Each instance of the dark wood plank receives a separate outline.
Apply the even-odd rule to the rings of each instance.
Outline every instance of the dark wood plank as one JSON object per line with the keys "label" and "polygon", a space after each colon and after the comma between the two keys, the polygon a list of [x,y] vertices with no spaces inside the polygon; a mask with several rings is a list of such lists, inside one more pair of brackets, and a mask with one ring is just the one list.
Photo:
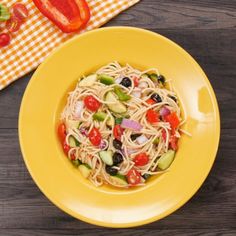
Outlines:
{"label": "dark wood plank", "polygon": [[[3,236],[59,236],[77,236],[75,235],[85,236],[89,235],[90,236],[128,236],[133,235],[134,231],[134,229],[97,229],[96,231],[86,230],[81,231],[75,230],[34,230],[21,230],[16,229],[18,230],[0,230],[0,235]],[[184,234],[190,236],[198,236],[202,235],[209,236],[216,236],[214,235],[221,236],[233,236],[236,234],[236,230],[233,229],[229,230],[222,229],[216,230],[199,229],[198,231],[190,229],[182,232],[175,230],[164,229],[160,231],[147,229],[135,229],[135,235],[138,236],[143,236],[141,235],[150,236],[155,236],[153,235],[164,236],[169,235],[182,236],[184,232]]]}
{"label": "dark wood plank", "polygon": [[151,29],[151,30],[170,29],[177,29],[181,31],[184,29],[192,29],[196,30],[201,29],[235,29],[236,21],[236,4],[235,0],[231,1],[231,0],[224,1],[210,0],[205,1],[203,0],[198,1],[194,0],[176,0],[144,0],[139,3],[129,10],[119,15],[115,20],[110,22],[109,25],[117,25],[118,20],[120,25],[125,25],[130,26],[130,22],[132,22],[132,26]]}
{"label": "dark wood plank", "polygon": [[[96,227],[87,224],[76,220],[61,211],[48,201],[39,190],[32,180],[23,162],[19,149],[18,139],[16,130],[12,130],[4,129],[0,134],[0,141],[1,145],[0,154],[0,187],[1,191],[0,198],[0,228],[19,228],[30,229],[31,227],[43,229],[95,229]],[[228,146],[231,139],[236,139],[236,132],[232,131],[229,135],[225,135],[227,130],[222,133],[224,138],[222,141],[215,164],[207,180],[197,194],[182,208],[167,218],[155,223],[143,227],[141,228],[172,229],[194,229],[203,228],[214,229],[216,226],[220,228],[229,228],[233,226],[235,221],[236,211],[236,186],[235,182],[236,176],[236,169],[229,166],[234,166],[235,158],[236,146]],[[11,141],[11,150],[7,148]]]}
{"label": "dark wood plank", "polygon": [[18,126],[18,116],[21,102],[24,92],[29,80],[33,73],[34,72],[32,72],[17,81],[16,81],[12,84],[0,92],[0,128],[4,129],[15,128],[15,130]]}
{"label": "dark wood plank", "polygon": [[72,218],[53,205],[40,191],[31,178],[23,162],[19,146],[17,133],[18,113],[23,93],[32,73],[19,80],[0,92],[0,236],[50,235],[123,235],[204,235],[236,235],[236,228],[235,224],[236,214],[236,171],[235,167],[236,161],[235,157],[236,147],[236,99],[234,90],[236,86],[236,73],[235,69],[236,59],[236,0],[230,0],[148,0],[142,0],[141,2],[118,16],[105,26],[122,25],[141,27],[152,30],[170,38],[187,50],[200,64],[208,76],[214,89],[220,106],[222,127],[220,147],[218,152],[216,161],[210,174],[201,188],[193,198],[184,206],[173,214],[164,219],[142,227],[131,229],[118,229],[112,230],[90,225]]}

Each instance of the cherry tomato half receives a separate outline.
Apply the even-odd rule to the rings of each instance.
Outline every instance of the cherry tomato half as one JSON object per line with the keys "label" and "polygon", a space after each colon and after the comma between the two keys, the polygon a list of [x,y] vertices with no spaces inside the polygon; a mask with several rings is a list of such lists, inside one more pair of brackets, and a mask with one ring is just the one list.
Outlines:
{"label": "cherry tomato half", "polygon": [[64,141],[63,145],[63,149],[65,154],[68,155],[69,149],[70,151],[70,146]]}
{"label": "cherry tomato half", "polygon": [[72,153],[70,157],[70,158],[73,162],[74,159],[75,161],[76,159],[75,153]]}
{"label": "cherry tomato half", "polygon": [[169,143],[171,150],[172,148],[175,152],[178,148],[178,138],[175,136],[171,136],[170,139],[170,145]]}
{"label": "cherry tomato half", "polygon": [[149,156],[145,153],[139,153],[141,154],[137,154],[134,158],[134,161],[136,166],[143,166],[147,164],[149,160]]}
{"label": "cherry tomato half", "polygon": [[24,4],[20,3],[15,3],[17,4],[14,4],[12,8],[13,10],[13,15],[16,17],[22,22],[28,17],[29,13],[27,8]]}
{"label": "cherry tomato half", "polygon": [[7,33],[1,33],[0,36],[0,47],[4,47],[8,45],[9,45],[9,44],[11,40],[11,38],[9,34]]}
{"label": "cherry tomato half", "polygon": [[90,142],[95,146],[99,146],[101,142],[102,138],[100,131],[96,128],[94,127],[90,132],[88,135]]}
{"label": "cherry tomato half", "polygon": [[175,112],[172,112],[172,113],[164,117],[165,121],[170,123],[171,128],[174,130],[177,128],[180,122],[178,117]]}
{"label": "cherry tomato half", "polygon": [[121,136],[123,135],[124,129],[120,126],[122,125],[118,124],[116,125],[115,125],[113,130],[113,134],[115,138],[116,139],[120,141],[121,141]]}
{"label": "cherry tomato half", "polygon": [[127,173],[126,178],[127,176],[127,180],[130,185],[136,185],[140,183],[141,181],[141,174],[135,169],[133,168]]}
{"label": "cherry tomato half", "polygon": [[149,110],[148,110],[146,114],[146,118],[149,123],[157,123],[159,120],[159,116],[157,112],[151,109]]}
{"label": "cherry tomato half", "polygon": [[8,20],[7,19],[6,25],[6,29],[7,27],[8,31],[13,32],[15,32],[19,30],[21,26],[21,23],[17,17],[13,16]]}
{"label": "cherry tomato half", "polygon": [[64,143],[66,136],[66,127],[64,123],[61,123],[58,127],[57,133],[58,131],[58,136],[61,142]]}
{"label": "cherry tomato half", "polygon": [[99,108],[101,105],[101,104],[94,96],[90,95],[89,95],[85,97],[84,100],[85,107],[91,111],[96,112]]}

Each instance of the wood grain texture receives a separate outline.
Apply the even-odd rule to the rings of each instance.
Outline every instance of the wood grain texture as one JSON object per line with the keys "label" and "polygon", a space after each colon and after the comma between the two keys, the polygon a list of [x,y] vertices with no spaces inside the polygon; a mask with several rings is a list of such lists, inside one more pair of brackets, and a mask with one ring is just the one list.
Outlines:
{"label": "wood grain texture", "polygon": [[171,215],[164,219],[145,226],[129,229],[107,229],[87,224],[71,217],[53,205],[40,191],[31,178],[23,162],[19,146],[17,125],[19,108],[24,91],[32,74],[27,75],[0,92],[0,236],[27,236],[82,235],[109,235],[114,236],[119,235],[123,236],[132,235],[210,235],[236,235],[236,160],[235,156],[236,150],[236,100],[235,96],[236,80],[236,0],[142,0],[141,2],[118,16],[105,26],[120,25],[126,25],[140,27],[155,31],[173,40],[189,52],[198,62],[206,73],[215,91],[219,104],[221,116],[221,139],[216,161],[207,179],[201,188],[188,203]]}
{"label": "wood grain texture", "polygon": [[[134,231],[134,229],[126,229],[128,230],[120,229],[100,229],[95,231],[87,230],[83,230],[82,232],[77,230],[52,230],[54,231],[48,230],[4,230],[2,231],[4,235],[5,236],[46,236],[44,235],[53,236],[77,236],[75,235],[84,236],[128,236],[133,235]],[[162,236],[171,235],[180,236],[184,235],[193,236],[201,236],[199,235],[213,236],[217,235],[218,236],[233,236],[236,234],[236,230],[223,230],[225,229],[217,230],[213,230],[209,233],[208,231],[203,229],[197,230],[199,231],[188,229],[190,230],[185,230],[181,232],[177,230],[170,230],[166,229],[159,231],[152,229],[136,229],[135,231],[135,235],[138,236],[151,236],[155,235]]]}

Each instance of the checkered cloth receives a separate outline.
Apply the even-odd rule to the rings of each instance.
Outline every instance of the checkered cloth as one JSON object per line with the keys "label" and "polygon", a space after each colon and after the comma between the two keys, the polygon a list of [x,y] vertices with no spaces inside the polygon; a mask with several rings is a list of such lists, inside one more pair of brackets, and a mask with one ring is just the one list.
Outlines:
{"label": "checkered cloth", "polygon": [[[21,2],[25,4],[29,10],[29,16],[26,22],[23,24],[18,32],[12,34],[12,40],[10,45],[0,49],[0,90],[2,89],[17,79],[34,69],[45,59],[49,53],[59,45],[74,36],[76,34],[67,34],[62,32],[56,27],[45,17],[44,17],[34,5],[32,0],[0,0],[1,3],[9,7],[16,2]],[[85,30],[81,31],[80,33],[97,28],[111,19],[122,11],[128,8],[141,0],[88,0],[91,12],[91,19]],[[0,30],[4,30],[4,23],[0,23]]]}

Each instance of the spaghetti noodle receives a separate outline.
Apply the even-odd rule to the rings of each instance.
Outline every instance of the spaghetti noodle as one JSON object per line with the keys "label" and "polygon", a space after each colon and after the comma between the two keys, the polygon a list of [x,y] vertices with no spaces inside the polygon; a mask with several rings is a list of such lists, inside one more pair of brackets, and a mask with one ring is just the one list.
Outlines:
{"label": "spaghetti noodle", "polygon": [[167,83],[164,78],[157,69],[153,68],[145,71],[141,71],[134,68],[127,64],[123,66],[116,61],[102,67],[93,74],[87,76],[80,79],[74,91],[70,92],[67,101],[67,103],[61,115],[61,122],[58,128],[58,133],[65,152],[68,157],[72,162],[81,172],[84,177],[89,179],[94,185],[99,186],[105,184],[109,184],[116,187],[128,187],[144,185],[148,178],[153,175],[157,175],[167,171],[173,160],[177,149],[177,144],[178,140],[181,136],[180,125],[182,121],[179,102],[175,93]]}

